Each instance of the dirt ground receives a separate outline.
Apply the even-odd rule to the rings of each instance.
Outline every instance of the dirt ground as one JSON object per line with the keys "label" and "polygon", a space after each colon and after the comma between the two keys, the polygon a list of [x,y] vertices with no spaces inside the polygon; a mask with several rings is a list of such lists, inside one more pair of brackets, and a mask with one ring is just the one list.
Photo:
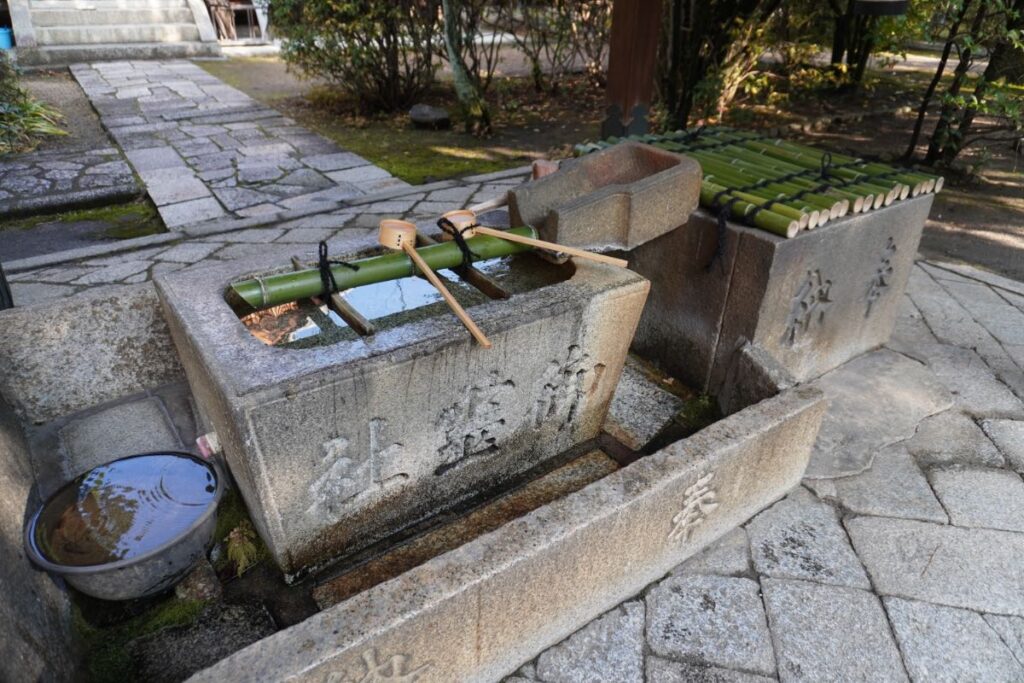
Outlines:
{"label": "dirt ground", "polygon": [[24,74],[20,80],[22,84],[34,98],[52,106],[62,113],[63,119],[60,123],[61,127],[68,131],[68,136],[43,137],[36,150],[85,149],[95,149],[113,146],[86,96],[70,73],[65,70],[53,71],[37,71]]}

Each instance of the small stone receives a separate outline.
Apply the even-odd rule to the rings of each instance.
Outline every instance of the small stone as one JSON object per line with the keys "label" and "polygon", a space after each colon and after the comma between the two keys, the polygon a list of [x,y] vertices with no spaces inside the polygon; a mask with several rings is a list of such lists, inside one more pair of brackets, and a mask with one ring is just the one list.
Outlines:
{"label": "small stone", "polygon": [[188,575],[179,583],[175,587],[175,596],[181,600],[198,601],[206,601],[219,600],[222,595],[222,586],[212,565],[204,556]]}
{"label": "small stone", "polygon": [[643,680],[644,619],[644,607],[642,602],[631,602],[623,604],[593,621],[560,644],[542,653],[537,661],[536,672],[541,680],[571,683],[603,680],[627,682]]}
{"label": "small stone", "polygon": [[916,519],[945,523],[949,519],[914,459],[900,445],[886,449],[877,456],[871,469],[864,473],[853,477],[832,480],[835,487],[835,498],[849,511],[860,514]]}
{"label": "small stone", "polygon": [[420,128],[439,129],[449,128],[451,124],[450,115],[445,109],[425,104],[416,104],[410,109],[409,114],[410,119],[415,126]]}
{"label": "small stone", "polygon": [[819,501],[805,489],[799,489],[789,496],[755,517],[747,526],[755,569],[760,574],[778,578],[804,579],[816,582],[870,589],[870,583],[841,526],[835,510],[829,505]]}
{"label": "small stone", "polygon": [[776,669],[771,641],[757,583],[749,579],[706,576],[675,576],[665,580],[649,591],[646,598],[648,643],[655,654],[672,658],[681,658],[711,665],[757,672],[772,675]]}
{"label": "small stone", "polygon": [[959,463],[995,466],[1001,466],[1005,463],[1002,455],[972,419],[958,410],[950,410],[927,418],[920,423],[914,436],[906,442],[906,449],[924,465]]}
{"label": "small stone", "polygon": [[1024,583],[1024,534],[986,529],[971,529],[916,521],[870,517],[859,517],[846,520],[846,526],[858,555],[867,568],[877,592],[883,595],[895,595],[980,611],[1024,616],[1024,593],[1019,589]]}
{"label": "small stone", "polygon": [[670,423],[683,407],[683,401],[660,386],[655,380],[651,379],[635,361],[629,361],[624,367],[604,425],[605,431],[631,449],[639,451]]}
{"label": "small stone", "polygon": [[763,583],[765,603],[769,617],[779,665],[779,675],[781,681],[907,681],[906,676],[879,599],[869,592],[848,588],[822,585],[798,581],[765,579]]}
{"label": "small stone", "polygon": [[891,597],[885,599],[885,604],[908,671],[914,681],[944,682],[955,683],[962,681],[1018,681],[1024,679],[1024,670],[997,634],[979,614],[960,609]]}
{"label": "small stone", "polygon": [[980,527],[1013,531],[1024,531],[1024,483],[1019,475],[1007,470],[982,468],[951,468],[931,471],[930,476],[932,485],[949,514],[951,522],[957,526]]}
{"label": "small stone", "polygon": [[751,564],[751,556],[749,542],[746,531],[742,528],[736,528],[731,531],[697,555],[684,562],[673,571],[673,575],[711,574],[725,576],[737,576],[744,575],[750,572]]}
{"label": "small stone", "polygon": [[672,661],[649,655],[646,660],[646,683],[771,683],[775,679],[713,666]]}
{"label": "small stone", "polygon": [[985,432],[992,440],[1012,467],[1020,473],[1024,473],[1024,421],[1001,419],[991,419],[982,422],[982,427]]}

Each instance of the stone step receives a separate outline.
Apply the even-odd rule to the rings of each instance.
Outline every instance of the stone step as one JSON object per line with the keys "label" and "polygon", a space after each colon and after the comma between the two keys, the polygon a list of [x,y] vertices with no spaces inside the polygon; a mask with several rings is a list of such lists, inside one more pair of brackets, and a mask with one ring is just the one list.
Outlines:
{"label": "stone step", "polygon": [[200,33],[194,23],[180,23],[178,24],[107,25],[67,26],[41,28],[37,29],[37,39],[39,44],[49,47],[95,44],[171,43],[200,41]]}
{"label": "stone step", "polygon": [[59,10],[82,11],[119,9],[127,10],[144,9],[175,9],[188,7],[186,0],[32,0],[30,7],[32,12],[44,10]]}
{"label": "stone step", "polygon": [[191,11],[184,7],[147,7],[129,9],[97,9],[93,10],[55,9],[32,10],[32,23],[38,29],[53,27],[62,27],[108,25],[178,24],[194,24],[194,18]]}
{"label": "stone step", "polygon": [[149,59],[174,59],[204,57],[220,57],[220,49],[218,43],[206,42],[186,42],[172,43],[157,42],[153,43],[61,45],[37,48],[21,48],[18,52],[18,61],[20,65],[29,67],[40,66],[57,66],[84,62]]}

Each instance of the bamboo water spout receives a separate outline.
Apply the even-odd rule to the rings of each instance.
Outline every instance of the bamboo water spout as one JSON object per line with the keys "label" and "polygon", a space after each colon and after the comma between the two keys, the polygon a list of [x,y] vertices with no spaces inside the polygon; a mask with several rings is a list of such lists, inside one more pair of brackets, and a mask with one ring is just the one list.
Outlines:
{"label": "bamboo water spout", "polygon": [[516,234],[511,231],[499,230],[478,225],[476,221],[476,215],[472,210],[465,209],[446,212],[444,216],[464,238],[471,238],[477,235],[484,235],[581,258],[587,259],[620,267],[628,267],[627,260],[607,256],[572,247],[562,245]]}

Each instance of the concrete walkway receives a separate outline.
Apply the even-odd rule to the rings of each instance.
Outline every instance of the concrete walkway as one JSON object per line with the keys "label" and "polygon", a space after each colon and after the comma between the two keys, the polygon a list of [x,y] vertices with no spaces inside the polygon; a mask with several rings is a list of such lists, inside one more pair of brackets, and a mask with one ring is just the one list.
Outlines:
{"label": "concrete walkway", "polygon": [[[870,450],[869,469],[855,476],[814,479],[664,578],[539,656],[508,681],[726,682],[785,681],[1024,681],[1024,377],[1024,285],[968,267],[921,262],[915,267],[902,315],[890,347],[854,361],[818,381],[833,400],[824,433],[849,432],[834,453],[819,443],[811,465],[820,473],[822,460],[850,462],[850,451]],[[874,385],[873,395],[845,395],[842,389],[855,381]],[[903,399],[908,407],[898,413],[871,407]]]}
{"label": "concrete walkway", "polygon": [[409,186],[368,161],[307,130],[185,60],[112,62],[74,65],[70,69],[100,115],[103,123],[127,156],[170,229],[220,218],[265,215],[323,203],[338,202],[369,193]]}

